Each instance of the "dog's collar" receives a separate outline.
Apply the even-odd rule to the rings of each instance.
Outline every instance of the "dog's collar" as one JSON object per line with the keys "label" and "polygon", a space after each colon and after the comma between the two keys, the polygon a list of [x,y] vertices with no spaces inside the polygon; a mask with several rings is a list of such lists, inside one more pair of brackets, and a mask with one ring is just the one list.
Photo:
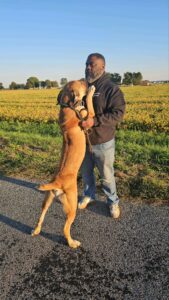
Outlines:
{"label": "dog's collar", "polygon": [[75,112],[79,120],[82,122],[86,120],[87,120],[89,113],[88,115],[88,110],[87,113],[86,117],[82,117],[81,113],[84,109],[86,112],[86,108],[84,107],[83,107],[79,110],[75,109],[77,108],[72,108]]}
{"label": "dog's collar", "polygon": [[[85,106],[84,108],[84,103],[83,100],[79,101],[76,101],[73,105],[69,104],[73,102],[70,100],[66,103],[62,103],[64,102],[57,103],[63,108],[69,108],[73,110],[76,114],[76,115],[81,122],[86,120],[88,117],[88,111],[86,117],[83,118],[80,113],[84,110],[86,110]],[[80,110],[75,109],[79,106],[83,106]]]}
{"label": "dog's collar", "polygon": [[[84,121],[88,118],[88,113],[87,111],[87,116],[83,118],[80,113],[81,111],[86,110],[84,106],[84,101],[83,100],[79,101],[77,101],[74,103],[73,104],[74,100],[75,99],[71,99],[66,103],[61,102],[61,101],[56,104],[58,104],[63,108],[69,108],[73,110],[76,114],[76,115],[81,122]],[[79,106],[83,106],[80,110],[75,109]]]}

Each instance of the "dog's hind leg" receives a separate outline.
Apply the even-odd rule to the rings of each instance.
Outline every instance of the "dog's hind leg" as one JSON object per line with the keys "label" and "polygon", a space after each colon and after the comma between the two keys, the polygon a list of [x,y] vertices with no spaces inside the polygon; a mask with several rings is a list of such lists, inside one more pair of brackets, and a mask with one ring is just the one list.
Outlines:
{"label": "dog's hind leg", "polygon": [[61,201],[63,203],[63,207],[64,211],[66,214],[66,222],[64,228],[64,234],[70,247],[75,248],[79,247],[80,246],[80,242],[76,240],[73,240],[70,233],[71,226],[74,221],[76,215],[77,205],[77,191],[70,192],[66,191],[66,194],[64,194],[60,197],[62,198]]}
{"label": "dog's hind leg", "polygon": [[50,191],[46,193],[42,206],[42,211],[39,219],[37,225],[34,230],[33,230],[31,235],[34,236],[38,235],[40,233],[41,229],[44,219],[45,216],[48,209],[52,203],[55,196],[56,195],[52,192],[54,191]]}

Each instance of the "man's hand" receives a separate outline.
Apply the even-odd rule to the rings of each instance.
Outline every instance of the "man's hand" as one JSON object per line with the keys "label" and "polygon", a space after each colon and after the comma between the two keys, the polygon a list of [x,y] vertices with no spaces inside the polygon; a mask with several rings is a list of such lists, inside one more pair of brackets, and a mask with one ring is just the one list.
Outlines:
{"label": "man's hand", "polygon": [[83,128],[89,128],[93,127],[94,123],[94,119],[89,117],[86,121],[82,121],[81,125],[82,125]]}

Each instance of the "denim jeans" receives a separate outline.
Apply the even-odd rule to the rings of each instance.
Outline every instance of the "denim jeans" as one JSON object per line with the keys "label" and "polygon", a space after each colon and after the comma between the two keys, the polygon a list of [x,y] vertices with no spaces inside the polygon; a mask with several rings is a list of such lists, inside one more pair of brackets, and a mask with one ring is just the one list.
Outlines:
{"label": "denim jeans", "polygon": [[119,200],[116,191],[116,186],[114,174],[114,170],[113,163],[114,165],[115,147],[115,139],[113,139],[109,141],[108,142],[96,145],[92,145],[92,152],[89,151],[89,147],[87,145],[85,157],[82,163],[80,171],[81,172],[84,185],[84,191],[83,196],[88,196],[92,198],[93,199],[95,199],[96,185],[95,177],[94,172],[94,167],[96,166],[99,172],[101,180],[103,190],[107,198],[107,202],[109,205],[113,203],[114,204],[119,202]]}

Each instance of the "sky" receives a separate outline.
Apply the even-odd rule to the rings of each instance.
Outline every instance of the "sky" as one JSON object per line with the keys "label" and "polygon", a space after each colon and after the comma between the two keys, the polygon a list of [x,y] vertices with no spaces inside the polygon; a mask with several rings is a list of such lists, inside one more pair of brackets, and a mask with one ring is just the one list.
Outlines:
{"label": "sky", "polygon": [[36,76],[40,80],[56,80],[60,83],[60,78],[65,77],[69,80],[75,80],[84,77],[84,72],[86,59],[89,54],[94,52],[98,52],[104,55],[106,60],[106,71],[112,73],[116,72],[122,76],[126,71],[135,72],[141,72],[144,79],[151,80],[165,80],[169,79],[169,13],[168,0],[122,0],[118,1],[112,0],[86,0],[81,1],[77,0],[0,0],[0,80],[6,88],[13,81],[20,83],[26,83],[27,78],[31,76]]}

